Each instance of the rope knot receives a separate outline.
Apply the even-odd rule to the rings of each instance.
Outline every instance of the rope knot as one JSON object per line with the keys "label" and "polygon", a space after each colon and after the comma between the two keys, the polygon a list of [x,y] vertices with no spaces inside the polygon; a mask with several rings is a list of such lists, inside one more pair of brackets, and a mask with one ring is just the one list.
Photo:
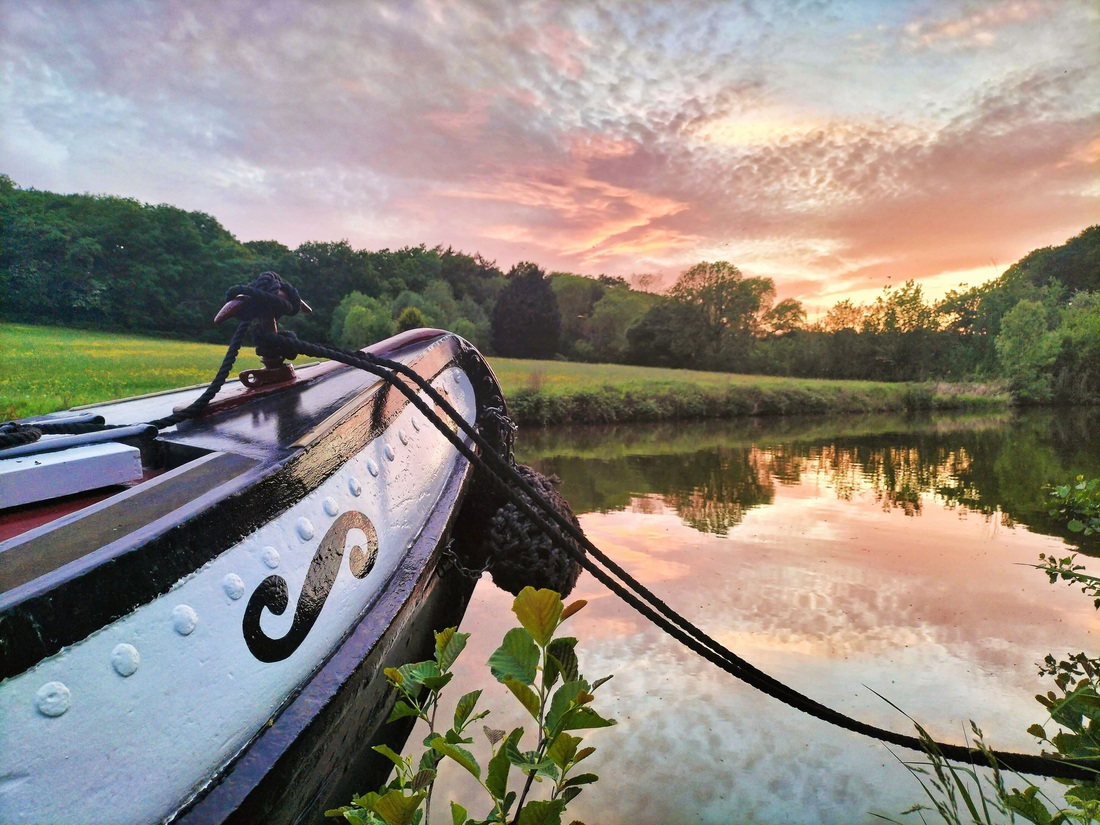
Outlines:
{"label": "rope knot", "polygon": [[305,306],[296,288],[281,279],[279,275],[271,270],[261,274],[250,284],[238,284],[231,287],[226,294],[226,304],[216,318],[216,322],[233,314],[245,321],[260,317],[275,318],[297,315]]}

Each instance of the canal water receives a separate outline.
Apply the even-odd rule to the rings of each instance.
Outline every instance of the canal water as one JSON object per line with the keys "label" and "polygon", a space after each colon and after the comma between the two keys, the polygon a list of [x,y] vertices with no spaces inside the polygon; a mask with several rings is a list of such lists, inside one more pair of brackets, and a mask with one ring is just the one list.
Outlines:
{"label": "canal water", "polygon": [[[1097,650],[1098,615],[1088,598],[1032,569],[1041,553],[1065,555],[1077,549],[1043,509],[1043,486],[1100,471],[1100,416],[1045,411],[1034,414],[785,418],[669,425],[520,431],[516,459],[557,477],[590,539],[654,592],[747,661],[812,698],[867,723],[911,734],[911,716],[942,741],[963,742],[976,722],[992,746],[1007,750],[1037,750],[1027,726],[1047,719],[1034,694],[1049,689],[1035,666],[1045,655]],[[862,823],[897,814],[923,798],[923,791],[901,763],[922,757],[827,725],[755,691],[676,644],[586,574],[568,600],[584,598],[589,604],[568,622],[586,678],[614,677],[597,691],[596,708],[619,723],[585,736],[598,749],[586,765],[601,778],[572,803],[564,821],[595,823]],[[525,723],[517,702],[490,678],[484,663],[513,621],[511,599],[485,576],[460,628],[473,634],[450,690],[452,701],[468,690],[486,686],[482,704],[495,710],[487,721],[504,730]],[[484,804],[459,769],[440,778],[432,820],[451,822],[446,799],[455,797],[482,816]],[[484,764],[488,757],[480,731],[472,748]],[[1092,573],[1100,564],[1081,556]]]}

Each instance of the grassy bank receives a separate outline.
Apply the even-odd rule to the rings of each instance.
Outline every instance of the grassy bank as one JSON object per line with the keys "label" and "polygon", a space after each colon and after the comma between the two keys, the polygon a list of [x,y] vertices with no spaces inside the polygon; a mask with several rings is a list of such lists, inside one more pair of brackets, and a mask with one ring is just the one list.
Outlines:
{"label": "grassy bank", "polygon": [[[1008,396],[998,388],[981,385],[905,384],[779,378],[652,368],[493,358],[490,362],[500,379],[516,422],[530,424],[635,422],[764,415],[933,409],[997,409],[1008,405]],[[30,416],[83,404],[210,381],[224,354],[224,347],[135,336],[0,323],[0,420]],[[250,353],[238,361],[237,369],[259,367],[258,359]]]}
{"label": "grassy bank", "polygon": [[1001,387],[975,384],[895,384],[876,382],[785,378],[625,366],[491,359],[506,393],[513,417],[519,422],[538,424],[638,422],[747,416],[952,409],[989,410],[1007,408],[1010,398]]}

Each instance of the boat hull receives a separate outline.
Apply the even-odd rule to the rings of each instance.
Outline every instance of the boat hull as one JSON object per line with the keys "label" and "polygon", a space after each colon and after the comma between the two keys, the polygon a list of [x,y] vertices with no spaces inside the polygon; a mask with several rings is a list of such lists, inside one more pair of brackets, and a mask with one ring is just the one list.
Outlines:
{"label": "boat hull", "polygon": [[399,752],[411,728],[411,718],[386,723],[397,696],[380,674],[386,669],[434,656],[434,632],[458,624],[466,608],[475,582],[441,559],[442,539],[451,531],[440,515],[426,525],[426,530],[394,576],[394,583],[338,650],[240,760],[182,816],[182,823],[322,823],[325,810],[347,804],[353,796],[383,785],[393,764],[362,743],[386,743]]}
{"label": "boat hull", "polygon": [[[165,434],[166,448],[202,454],[143,484],[0,545],[0,822],[314,821],[370,782],[371,746],[383,734],[391,696],[380,670],[420,657],[431,648],[433,630],[458,623],[472,583],[440,574],[440,558],[469,479],[470,467],[449,442],[396,389],[350,371],[250,401],[247,395],[200,423]],[[472,423],[484,405],[492,374],[461,340],[438,333],[391,346]]]}

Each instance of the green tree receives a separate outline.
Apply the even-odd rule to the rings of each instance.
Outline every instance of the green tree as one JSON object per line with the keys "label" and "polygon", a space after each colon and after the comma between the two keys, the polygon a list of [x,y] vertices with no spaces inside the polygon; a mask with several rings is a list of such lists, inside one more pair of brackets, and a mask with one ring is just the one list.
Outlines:
{"label": "green tree", "polygon": [[561,331],[561,320],[554,292],[542,269],[530,262],[522,262],[511,268],[507,276],[507,283],[498,298],[491,317],[492,346],[496,354],[507,357],[545,359],[554,357],[558,350]]}
{"label": "green tree", "polygon": [[863,328],[866,311],[862,305],[855,304],[849,299],[845,299],[835,304],[828,312],[822,324],[825,332],[835,333],[841,330],[850,330],[857,331]]}
{"label": "green tree", "polygon": [[662,366],[686,368],[697,368],[697,354],[702,345],[698,338],[698,332],[701,328],[703,309],[697,305],[665,300],[650,308],[640,319],[627,329],[627,358],[630,363],[651,366]]}
{"label": "green tree", "polygon": [[343,347],[356,349],[394,335],[395,327],[388,302],[367,296],[359,292],[351,292],[334,311],[330,338]]}
{"label": "green tree", "polygon": [[771,308],[775,293],[774,282],[769,278],[745,278],[737,267],[725,261],[699,263],[683,273],[669,292],[670,299],[698,309],[699,328],[683,332],[692,339],[690,347],[699,366],[727,368],[732,366],[746,354],[753,337],[763,331],[763,318]]}
{"label": "green tree", "polygon": [[1058,355],[1060,346],[1058,336],[1049,330],[1048,311],[1040,303],[1023,299],[1004,318],[995,345],[1003,373],[1008,380],[1013,397],[1022,402],[1048,402],[1053,394],[1053,377],[1050,369]]}
{"label": "green tree", "polygon": [[795,299],[785,299],[774,306],[764,315],[763,324],[766,331],[774,335],[783,335],[805,327],[806,314],[801,302]]}
{"label": "green tree", "polygon": [[607,285],[595,279],[564,272],[553,272],[548,279],[556,297],[561,319],[562,350],[566,356],[588,360],[591,356],[591,345],[586,343],[586,326],[592,315],[594,308],[608,290]]}
{"label": "green tree", "polygon": [[[503,274],[494,262],[486,260],[480,254],[470,255],[447,248],[436,247],[434,251],[438,256],[440,265],[439,274],[451,287],[455,298],[460,302],[469,301],[480,307],[491,307],[505,284],[505,279]],[[464,312],[464,317],[473,318],[470,314]]]}
{"label": "green tree", "polygon": [[1059,352],[1053,368],[1054,394],[1060,401],[1082,404],[1094,404],[1100,402],[1100,292],[1080,292],[1075,295],[1065,309],[1060,323],[1054,334],[1059,341]]}
{"label": "green tree", "polygon": [[583,329],[583,341],[593,360],[611,363],[621,363],[627,358],[629,346],[628,330],[645,315],[648,310],[661,300],[656,296],[632,290],[624,285],[608,290],[594,306],[591,315]]}
{"label": "green tree", "polygon": [[428,325],[427,321],[419,309],[414,306],[409,306],[402,311],[396,320],[397,332],[403,332],[414,329],[422,328]]}

